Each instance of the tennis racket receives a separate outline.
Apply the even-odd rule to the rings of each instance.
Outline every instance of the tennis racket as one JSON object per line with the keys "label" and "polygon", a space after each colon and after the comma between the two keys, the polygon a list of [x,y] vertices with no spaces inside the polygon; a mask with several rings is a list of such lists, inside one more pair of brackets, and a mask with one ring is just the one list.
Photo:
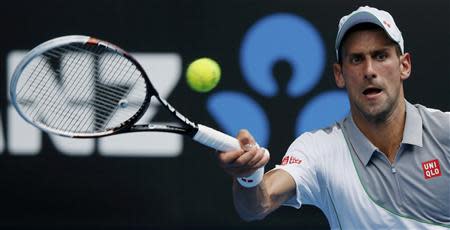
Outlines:
{"label": "tennis racket", "polygon": [[[161,98],[142,67],[130,54],[117,46],[105,41],[86,36],[73,35],[56,38],[41,44],[30,51],[19,64],[13,74],[10,86],[10,91],[12,103],[20,115],[29,123],[46,132],[62,136],[74,138],[94,138],[125,133],[146,131],[153,132],[167,132],[185,135],[202,144],[220,151],[236,150],[241,148],[237,139],[206,126],[194,122],[185,117],[165,100]],[[183,125],[135,124],[146,112],[150,104],[151,98],[155,98]],[[258,184],[262,180],[263,168],[261,168],[248,177],[238,178],[239,183],[246,187],[252,187]]]}

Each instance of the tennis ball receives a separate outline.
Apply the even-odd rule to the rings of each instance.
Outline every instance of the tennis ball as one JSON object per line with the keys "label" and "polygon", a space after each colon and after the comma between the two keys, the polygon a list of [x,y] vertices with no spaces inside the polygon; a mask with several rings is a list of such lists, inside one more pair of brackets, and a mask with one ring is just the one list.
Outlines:
{"label": "tennis ball", "polygon": [[194,61],[189,65],[186,71],[187,82],[190,87],[195,91],[204,93],[209,91],[216,87],[220,80],[221,76],[221,71],[220,67],[217,62],[209,58],[201,58]]}

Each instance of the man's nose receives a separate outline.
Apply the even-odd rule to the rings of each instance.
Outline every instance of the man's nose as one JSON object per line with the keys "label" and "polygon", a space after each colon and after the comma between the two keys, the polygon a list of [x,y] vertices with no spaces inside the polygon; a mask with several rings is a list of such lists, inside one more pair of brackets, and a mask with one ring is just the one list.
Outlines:
{"label": "man's nose", "polygon": [[366,58],[366,61],[364,63],[364,77],[365,79],[376,78],[376,74],[373,64],[374,66],[373,60],[370,58]]}

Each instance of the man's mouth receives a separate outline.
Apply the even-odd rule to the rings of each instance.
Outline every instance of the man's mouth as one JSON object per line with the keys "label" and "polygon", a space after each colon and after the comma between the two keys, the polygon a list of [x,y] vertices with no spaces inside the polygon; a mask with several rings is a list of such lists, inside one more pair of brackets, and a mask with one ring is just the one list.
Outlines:
{"label": "man's mouth", "polygon": [[365,89],[363,92],[363,94],[367,96],[376,95],[380,93],[381,93],[382,89],[374,87],[372,87]]}

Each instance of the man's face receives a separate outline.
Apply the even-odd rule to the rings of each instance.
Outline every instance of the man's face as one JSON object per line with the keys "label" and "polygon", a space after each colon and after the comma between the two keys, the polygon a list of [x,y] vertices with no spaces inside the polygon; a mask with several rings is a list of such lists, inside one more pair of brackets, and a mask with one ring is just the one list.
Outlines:
{"label": "man's face", "polygon": [[410,55],[406,54],[398,57],[395,46],[382,29],[374,30],[362,30],[351,33],[343,45],[342,54],[342,64],[334,64],[334,72],[336,83],[340,88],[346,87],[348,93],[351,106],[352,114],[358,116],[362,115],[366,120],[374,122],[381,122],[386,120],[395,109],[399,102],[404,100],[403,89],[403,81],[409,77],[411,68]]}

